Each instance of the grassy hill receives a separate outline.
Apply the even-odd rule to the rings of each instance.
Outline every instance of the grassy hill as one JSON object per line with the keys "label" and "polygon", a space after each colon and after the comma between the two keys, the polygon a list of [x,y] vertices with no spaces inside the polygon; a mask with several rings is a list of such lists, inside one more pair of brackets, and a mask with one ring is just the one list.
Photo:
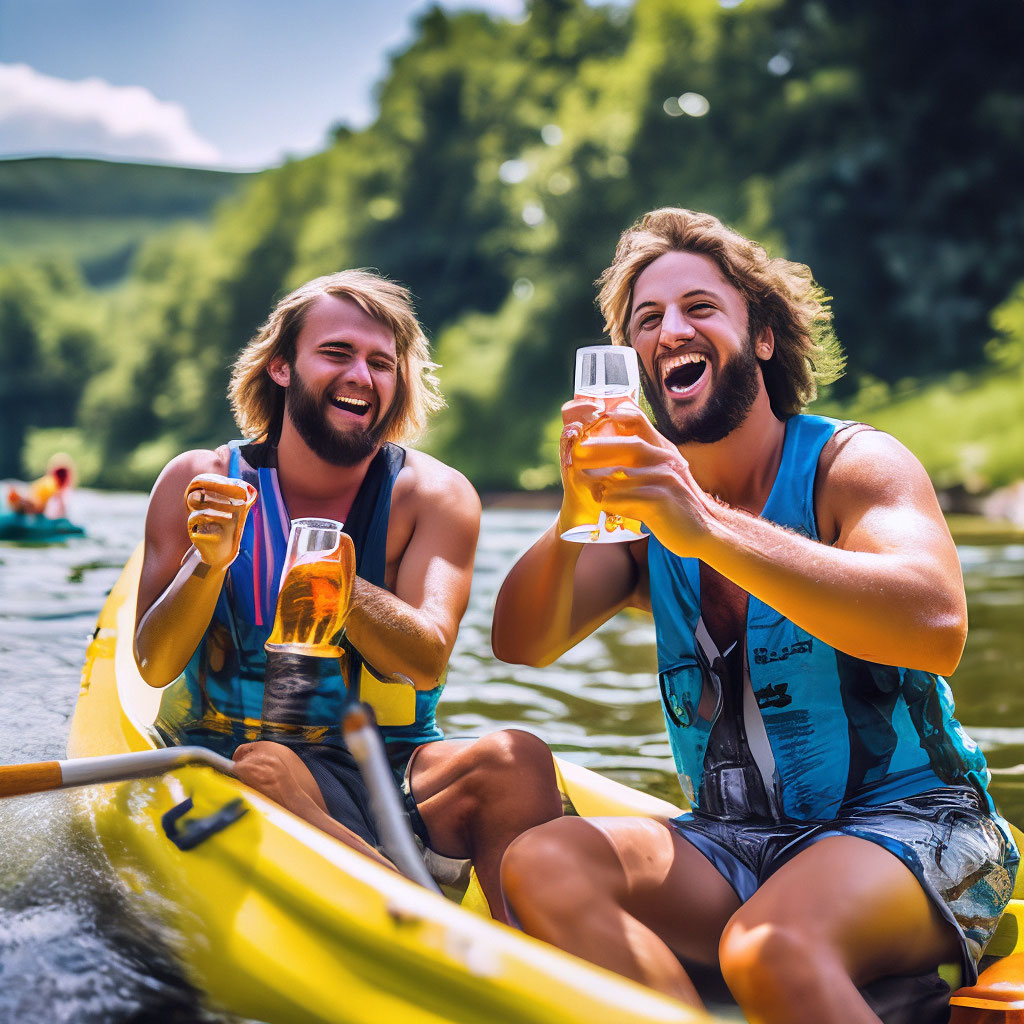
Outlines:
{"label": "grassy hill", "polygon": [[139,244],[148,236],[176,222],[205,219],[216,202],[234,193],[253,174],[166,166],[110,162],[91,159],[31,158],[0,160],[0,264],[44,258],[70,258],[79,264],[89,284],[100,286],[115,282],[125,273]]}

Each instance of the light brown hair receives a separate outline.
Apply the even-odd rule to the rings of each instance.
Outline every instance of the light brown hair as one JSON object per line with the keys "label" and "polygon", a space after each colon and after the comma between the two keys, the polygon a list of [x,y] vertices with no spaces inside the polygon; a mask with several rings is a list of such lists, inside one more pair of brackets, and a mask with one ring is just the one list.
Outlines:
{"label": "light brown hair", "polygon": [[370,270],[345,270],[311,280],[282,298],[253,338],[240,353],[232,369],[228,394],[237,424],[246,438],[263,440],[278,429],[283,414],[285,389],[273,381],[266,370],[271,360],[280,355],[290,364],[294,363],[297,342],[307,311],[317,298],[326,295],[350,299],[375,320],[388,327],[394,334],[398,364],[395,397],[386,415],[381,441],[412,441],[423,432],[429,415],[445,405],[434,370],[438,367],[429,358],[428,343],[414,313],[408,289]]}
{"label": "light brown hair", "polygon": [[843,373],[844,357],[832,330],[828,296],[814,281],[808,266],[779,258],[770,258],[763,247],[732,230],[711,215],[678,208],[663,208],[647,213],[620,237],[611,266],[598,278],[599,291],[598,302],[613,344],[631,345],[628,329],[634,284],[641,271],[667,252],[688,252],[708,256],[745,299],[751,338],[767,327],[774,335],[774,353],[768,360],[759,360],[773,412],[782,419],[799,412],[816,397],[817,387],[834,381]]}

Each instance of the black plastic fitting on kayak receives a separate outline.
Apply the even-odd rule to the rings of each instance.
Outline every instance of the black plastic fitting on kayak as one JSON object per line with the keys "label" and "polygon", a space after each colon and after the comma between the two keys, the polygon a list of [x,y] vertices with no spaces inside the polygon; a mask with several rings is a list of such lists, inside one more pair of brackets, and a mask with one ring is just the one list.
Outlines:
{"label": "black plastic fitting on kayak", "polygon": [[161,818],[161,823],[167,837],[179,850],[186,851],[193,849],[213,835],[231,825],[245,814],[248,810],[242,798],[233,799],[216,811],[205,817],[188,820],[179,828],[179,820],[193,808],[193,799],[189,797],[164,813]]}

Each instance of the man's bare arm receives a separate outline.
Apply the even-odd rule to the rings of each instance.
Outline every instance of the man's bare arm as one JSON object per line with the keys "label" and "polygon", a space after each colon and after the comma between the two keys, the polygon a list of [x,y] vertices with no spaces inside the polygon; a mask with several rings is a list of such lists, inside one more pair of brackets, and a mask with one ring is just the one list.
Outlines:
{"label": "man's bare arm", "polygon": [[603,410],[587,401],[571,401],[562,408],[565,427],[560,440],[560,460],[563,483],[563,502],[558,519],[519,559],[500,588],[493,617],[491,642],[495,656],[506,662],[542,666],[550,664],[626,605],[646,607],[646,541],[588,546],[561,540],[559,535],[573,522],[572,489],[565,486],[569,474],[575,472],[573,459],[584,424],[593,421]]}
{"label": "man's bare arm", "polygon": [[627,605],[643,606],[637,597],[641,571],[629,548],[637,547],[645,558],[646,541],[588,546],[560,540],[557,521],[517,561],[501,586],[495,604],[491,639],[493,652],[501,661],[539,666],[547,666]]}
{"label": "man's bare arm", "polygon": [[[173,681],[183,671],[207,629],[231,558],[226,556],[236,541],[240,523],[220,507],[215,494],[196,491],[185,500],[185,491],[198,475],[223,471],[226,467],[218,452],[196,451],[177,456],[163,471],[153,488],[147,513],[143,565],[140,580],[136,613],[135,656],[142,676],[151,686],[162,687]],[[203,554],[193,543],[188,529],[191,516],[198,544],[205,549]]]}
{"label": "man's bare arm", "polygon": [[416,484],[406,500],[411,500],[416,523],[399,565],[393,594],[357,578],[345,631],[350,641],[374,668],[385,673],[407,675],[419,689],[433,689],[447,665],[468,602],[480,522],[480,501],[474,489],[461,474],[419,454],[416,466]]}
{"label": "man's bare arm", "polygon": [[957,555],[927,476],[917,459],[890,436],[874,431],[861,431],[844,444],[819,485],[818,509],[821,521],[834,525],[834,545],[814,541],[752,515],[717,502],[697,486],[682,455],[668,453],[661,437],[647,436],[654,429],[637,422],[634,438],[593,439],[581,448],[597,493],[623,513],[644,520],[664,545],[681,555],[697,557],[813,635],[840,650],[863,659],[948,674],[957,666],[966,636],[966,604]]}

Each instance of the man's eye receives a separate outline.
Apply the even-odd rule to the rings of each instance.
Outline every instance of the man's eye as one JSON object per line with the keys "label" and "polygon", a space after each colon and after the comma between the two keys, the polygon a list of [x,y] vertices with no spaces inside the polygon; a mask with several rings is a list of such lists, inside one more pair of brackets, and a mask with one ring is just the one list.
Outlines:
{"label": "man's eye", "polygon": [[715,308],[713,304],[709,302],[699,302],[694,304],[690,307],[690,311],[706,312],[715,310]]}
{"label": "man's eye", "polygon": [[661,313],[656,314],[651,314],[643,317],[640,321],[640,327],[643,329],[648,329],[661,319]]}

